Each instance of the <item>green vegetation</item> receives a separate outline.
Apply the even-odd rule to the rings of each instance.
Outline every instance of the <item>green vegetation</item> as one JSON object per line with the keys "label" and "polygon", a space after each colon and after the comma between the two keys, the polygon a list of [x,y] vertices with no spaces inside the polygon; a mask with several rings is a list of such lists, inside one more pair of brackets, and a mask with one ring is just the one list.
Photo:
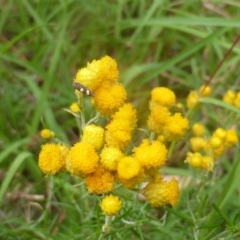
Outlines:
{"label": "green vegetation", "polygon": [[[180,239],[210,240],[221,239],[240,239],[240,221],[239,217],[240,201],[239,184],[240,180],[239,143],[216,160],[213,172],[195,169],[183,162],[190,147],[189,140],[192,135],[190,129],[183,140],[171,146],[171,156],[162,170],[163,176],[171,175],[181,179],[181,192],[179,201],[176,207],[153,208],[134,193],[120,189],[119,194],[124,203],[121,211],[112,221],[111,229],[106,235],[100,235],[105,218],[99,206],[102,196],[90,195],[79,178],[63,173],[45,178],[38,166],[38,157],[42,144],[47,142],[38,135],[43,128],[50,128],[62,142],[71,145],[78,141],[79,135],[75,118],[65,110],[77,99],[72,86],[72,82],[78,70],[93,60],[108,55],[116,60],[120,73],[120,79],[127,91],[129,102],[133,103],[138,112],[138,129],[144,128],[149,114],[148,106],[151,92],[154,87],[164,86],[175,92],[178,102],[183,104],[183,115],[187,115],[191,126],[195,121],[204,124],[209,137],[219,127],[226,129],[235,129],[239,137],[239,108],[223,102],[222,98],[227,90],[240,91],[240,48],[238,43],[219,69],[210,83],[212,90],[211,96],[201,99],[200,107],[187,113],[186,100],[190,90],[197,90],[206,83],[238,36],[240,23],[240,4],[238,0],[194,1],[196,0],[178,1],[162,0],[152,1],[137,0],[133,1],[121,0],[117,1],[69,0],[42,1],[32,0],[1,0],[0,5],[0,181],[0,239],[9,240],[48,239],[69,240],[82,239],[98,239],[102,236],[106,239]],[[91,117],[94,110],[87,96],[84,101],[87,118]],[[139,144],[141,131],[136,131],[134,138]]]}

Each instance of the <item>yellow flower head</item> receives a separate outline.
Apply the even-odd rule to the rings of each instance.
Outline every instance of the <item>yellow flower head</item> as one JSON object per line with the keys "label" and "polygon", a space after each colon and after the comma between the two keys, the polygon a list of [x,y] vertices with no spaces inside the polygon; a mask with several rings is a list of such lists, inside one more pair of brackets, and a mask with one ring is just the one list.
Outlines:
{"label": "yellow flower head", "polygon": [[47,175],[52,174],[54,175],[59,172],[65,170],[65,163],[67,155],[69,150],[67,146],[60,144],[49,143],[44,145],[43,145],[41,150],[39,156],[38,164],[43,173]]}
{"label": "yellow flower head", "polygon": [[118,83],[114,83],[114,84],[107,82],[103,83],[105,84],[101,84],[101,86],[96,89],[94,93],[95,94],[94,99],[94,104],[97,110],[103,115],[107,115],[107,116],[111,115],[119,109],[123,104],[126,99],[127,95],[125,90],[122,84]]}
{"label": "yellow flower head", "polygon": [[139,162],[136,158],[132,157],[124,157],[119,161],[117,170],[120,178],[127,179],[127,180],[137,176],[140,172],[141,170],[141,166]]}
{"label": "yellow flower head", "polygon": [[79,113],[80,111],[80,110],[79,106],[77,102],[75,102],[70,105],[70,110],[74,113]]}
{"label": "yellow flower head", "polygon": [[163,106],[168,108],[172,106],[175,102],[176,101],[176,97],[173,91],[168,88],[162,87],[157,87],[152,90],[151,94],[150,109],[157,106]]}
{"label": "yellow flower head", "polygon": [[99,165],[93,173],[87,175],[84,180],[88,191],[90,193],[101,194],[109,192],[113,190],[114,184],[114,177],[109,171],[105,169],[100,165]]}
{"label": "yellow flower head", "polygon": [[205,130],[204,124],[203,126],[201,123],[195,123],[192,127],[192,131],[194,135],[200,137],[204,136]]}
{"label": "yellow flower head", "polygon": [[213,135],[214,137],[218,137],[219,138],[223,140],[221,141],[224,141],[226,137],[227,133],[226,130],[225,130],[222,128],[218,128],[214,131]]}
{"label": "yellow flower head", "polygon": [[164,128],[167,123],[170,116],[170,114],[169,110],[165,107],[157,107],[152,109],[149,117],[148,118],[147,124],[149,129],[154,132],[158,134],[162,134]]}
{"label": "yellow flower head", "polygon": [[200,92],[201,96],[204,96],[205,97],[210,95],[212,91],[211,87],[207,85],[208,86],[204,85],[202,87],[201,85]]}
{"label": "yellow flower head", "polygon": [[212,136],[209,141],[211,148],[216,149],[222,146],[224,142],[224,140],[216,136]]}
{"label": "yellow flower head", "polygon": [[187,159],[184,161],[188,163],[193,167],[195,168],[199,168],[208,171],[212,171],[214,166],[214,159],[210,156],[203,156],[199,153],[194,153],[188,152],[187,155]]}
{"label": "yellow flower head", "polygon": [[194,152],[197,152],[203,149],[206,143],[206,140],[204,138],[200,137],[192,137],[191,139],[190,137],[190,141],[189,139],[191,148]]}
{"label": "yellow flower head", "polygon": [[142,182],[146,179],[146,175],[144,170],[143,169],[142,167],[140,171],[136,176],[129,179],[122,178],[122,177],[118,175],[118,172],[115,177],[115,178],[117,182],[121,183],[124,187],[128,189],[132,189],[138,184]]}
{"label": "yellow flower head", "polygon": [[108,82],[117,82],[119,77],[119,72],[117,66],[117,64],[115,60],[108,56],[105,56],[99,60],[95,60],[90,63],[88,63],[86,68],[83,68],[78,71],[75,81],[92,90],[93,92],[103,81]]}
{"label": "yellow flower head", "polygon": [[85,126],[83,130],[82,142],[87,142],[92,145],[95,149],[95,150],[99,150],[102,147],[104,138],[104,129],[101,127],[94,124],[90,124],[90,125]]}
{"label": "yellow flower head", "polygon": [[107,125],[106,130],[107,128],[106,134],[106,138],[105,140],[108,146],[110,146],[118,148],[123,149],[130,143],[132,135],[131,134],[132,131],[136,125],[137,119],[136,115],[136,111],[131,104],[124,104],[112,117],[112,121]]}
{"label": "yellow flower head", "polygon": [[122,201],[116,196],[114,196],[110,194],[111,195],[106,196],[102,201],[100,205],[101,208],[105,215],[111,216],[114,215],[118,214],[122,206]]}
{"label": "yellow flower head", "polygon": [[180,140],[185,136],[186,132],[189,127],[189,124],[188,119],[182,117],[180,113],[176,113],[172,116],[171,117],[170,116],[165,129],[165,136],[168,141],[176,141]]}
{"label": "yellow flower head", "polygon": [[48,129],[45,129],[41,130],[40,134],[42,138],[47,139],[55,137],[55,133]]}
{"label": "yellow flower head", "polygon": [[201,168],[208,171],[213,171],[214,163],[214,159],[210,156],[203,156],[202,159]]}
{"label": "yellow flower head", "polygon": [[236,97],[236,93],[233,91],[232,90],[228,90],[224,96],[223,97],[223,101],[229,104],[234,105],[234,104]]}
{"label": "yellow flower head", "polygon": [[155,181],[149,182],[147,186],[143,189],[143,193],[150,204],[155,207],[161,207],[168,204],[175,206],[177,203],[179,196],[180,191],[179,188],[178,183],[174,178],[169,181],[170,182],[163,181],[161,180],[157,182]]}
{"label": "yellow flower head", "polygon": [[202,162],[202,156],[199,152],[193,153],[189,152],[187,153],[187,157],[185,161],[185,162],[190,164],[192,167],[197,168],[201,168]]}
{"label": "yellow flower head", "polygon": [[177,109],[182,110],[183,108],[183,104],[181,103],[176,103],[175,106]]}
{"label": "yellow flower head", "polygon": [[135,158],[140,162],[142,166],[148,169],[153,167],[155,168],[159,168],[163,166],[166,160],[167,156],[167,150],[165,146],[161,142],[157,141],[152,141],[150,145],[147,139],[144,139],[139,147],[134,148],[133,151],[135,154]]}
{"label": "yellow flower head", "polygon": [[166,139],[165,139],[164,135],[158,135],[157,140],[158,141],[162,143],[165,143]]}
{"label": "yellow flower head", "polygon": [[121,151],[120,149],[113,147],[104,147],[100,154],[101,158],[101,163],[104,167],[105,168],[111,171],[116,171],[117,169],[118,163],[120,159],[124,157],[124,155]]}
{"label": "yellow flower head", "polygon": [[136,114],[136,110],[134,109],[133,105],[129,103],[125,103],[112,117],[113,120],[117,120],[125,121],[129,123],[130,123],[131,130],[136,126],[137,118]]}
{"label": "yellow flower head", "polygon": [[235,145],[239,140],[235,130],[234,129],[231,129],[227,130],[227,133],[225,143],[228,148],[229,148]]}
{"label": "yellow flower head", "polygon": [[122,149],[126,148],[129,143],[130,143],[132,135],[131,134],[131,129],[130,122],[121,121],[114,120],[105,128],[107,128],[105,141],[106,141],[107,146],[115,147],[121,149]]}
{"label": "yellow flower head", "polygon": [[198,100],[199,102],[199,94],[195,91],[191,91],[188,96],[187,99],[187,108],[198,107],[199,105]]}
{"label": "yellow flower head", "polygon": [[102,74],[105,80],[106,81],[113,82],[117,82],[119,79],[119,73],[116,61],[112,58],[108,56],[106,56],[101,59],[102,69]]}
{"label": "yellow flower head", "polygon": [[78,142],[70,149],[67,160],[67,169],[72,175],[76,175],[79,176],[87,174],[94,172],[98,164],[99,157],[95,151],[93,146],[90,143],[86,142]]}

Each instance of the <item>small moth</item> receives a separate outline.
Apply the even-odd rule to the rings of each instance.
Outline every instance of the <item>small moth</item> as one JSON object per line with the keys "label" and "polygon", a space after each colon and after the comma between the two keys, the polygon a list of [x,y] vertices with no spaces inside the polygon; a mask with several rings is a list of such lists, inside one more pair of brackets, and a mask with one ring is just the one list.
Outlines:
{"label": "small moth", "polygon": [[73,87],[77,90],[78,90],[83,93],[87,95],[88,96],[89,96],[93,97],[94,95],[92,91],[88,88],[79,83],[74,81],[73,83]]}

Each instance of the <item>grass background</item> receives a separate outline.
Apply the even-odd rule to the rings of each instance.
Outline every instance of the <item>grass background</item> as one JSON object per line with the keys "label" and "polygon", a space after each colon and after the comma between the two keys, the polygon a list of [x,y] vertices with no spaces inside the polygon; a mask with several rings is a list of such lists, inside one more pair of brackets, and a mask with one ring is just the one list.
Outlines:
{"label": "grass background", "polygon": [[[104,220],[98,205],[99,201],[98,197],[88,195],[82,185],[78,188],[71,186],[80,180],[71,178],[66,174],[61,174],[53,178],[44,178],[37,165],[38,152],[43,141],[39,136],[39,130],[46,126],[56,132],[59,138],[69,144],[76,141],[77,136],[75,119],[63,110],[76,100],[71,84],[78,69],[85,66],[87,62],[108,55],[116,59],[119,67],[121,80],[128,91],[128,98],[138,109],[139,127],[144,127],[148,105],[149,95],[152,88],[160,85],[171,88],[176,94],[179,101],[184,103],[190,90],[198,88],[206,82],[239,34],[240,20],[240,4],[238,0],[199,1],[195,0],[179,1],[162,0],[154,1],[136,0],[132,1],[55,0],[46,1],[28,0],[0,0],[0,167],[0,205],[0,239],[98,239]],[[136,201],[137,208],[132,208],[132,197],[126,191],[121,193],[125,201],[123,213],[114,219],[112,232],[105,239],[201,239],[237,239],[239,232],[239,176],[239,146],[222,159],[220,164],[221,174],[215,172],[209,176],[189,169],[183,162],[188,145],[188,137],[177,146],[169,165],[163,172],[191,178],[190,184],[182,190],[180,202],[176,209],[151,209],[147,203]],[[192,114],[190,122],[203,121],[210,131],[219,126],[227,128],[237,123],[238,110],[233,113],[229,107],[214,99],[220,99],[227,89],[239,91],[240,71],[240,48],[238,44],[218,71],[211,83],[214,93],[213,97],[206,100],[201,109]],[[91,116],[92,109],[89,105],[87,112]]]}

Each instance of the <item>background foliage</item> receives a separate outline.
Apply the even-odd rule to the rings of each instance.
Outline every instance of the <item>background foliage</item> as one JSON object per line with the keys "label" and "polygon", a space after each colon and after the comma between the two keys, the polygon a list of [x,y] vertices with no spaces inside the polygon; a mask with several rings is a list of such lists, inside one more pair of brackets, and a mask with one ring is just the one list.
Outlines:
{"label": "background foliage", "polygon": [[[171,88],[176,94],[180,102],[184,103],[190,90],[199,88],[209,77],[239,34],[240,18],[240,3],[236,0],[197,1],[193,0],[181,1],[159,0],[155,1],[133,0],[105,0],[99,1],[87,0],[53,0],[49,1],[27,0],[0,0],[0,9],[0,164],[1,168],[0,177],[1,184],[0,191],[0,239],[87,239],[98,239],[104,219],[99,208],[97,197],[88,195],[83,187],[72,187],[80,180],[71,178],[64,173],[52,178],[44,178],[37,165],[38,152],[43,141],[39,136],[39,130],[45,127],[51,128],[64,142],[73,143],[77,141],[78,135],[74,118],[63,110],[76,100],[71,84],[77,70],[88,62],[106,55],[115,58],[119,66],[121,79],[128,92],[128,99],[138,108],[139,126],[144,128],[150,91],[154,86],[165,86]],[[220,163],[221,174],[215,172],[208,175],[192,170],[183,162],[188,145],[188,136],[185,141],[177,145],[165,173],[181,176],[185,182],[190,179],[182,190],[180,202],[176,209],[151,209],[145,202],[136,201],[137,209],[132,209],[132,198],[126,192],[122,192],[125,202],[123,213],[116,217],[113,224],[114,229],[105,239],[221,239],[236,239],[239,232],[239,189],[236,185],[239,181],[239,146],[223,158]],[[214,92],[213,97],[207,100],[203,107],[192,115],[191,122],[200,121],[206,124],[210,132],[218,126],[227,127],[237,124],[235,115],[225,107],[216,106],[213,98],[220,99],[227,89],[239,91],[240,71],[240,48],[238,44],[219,70],[211,83]],[[93,110],[89,105],[88,114]]]}

